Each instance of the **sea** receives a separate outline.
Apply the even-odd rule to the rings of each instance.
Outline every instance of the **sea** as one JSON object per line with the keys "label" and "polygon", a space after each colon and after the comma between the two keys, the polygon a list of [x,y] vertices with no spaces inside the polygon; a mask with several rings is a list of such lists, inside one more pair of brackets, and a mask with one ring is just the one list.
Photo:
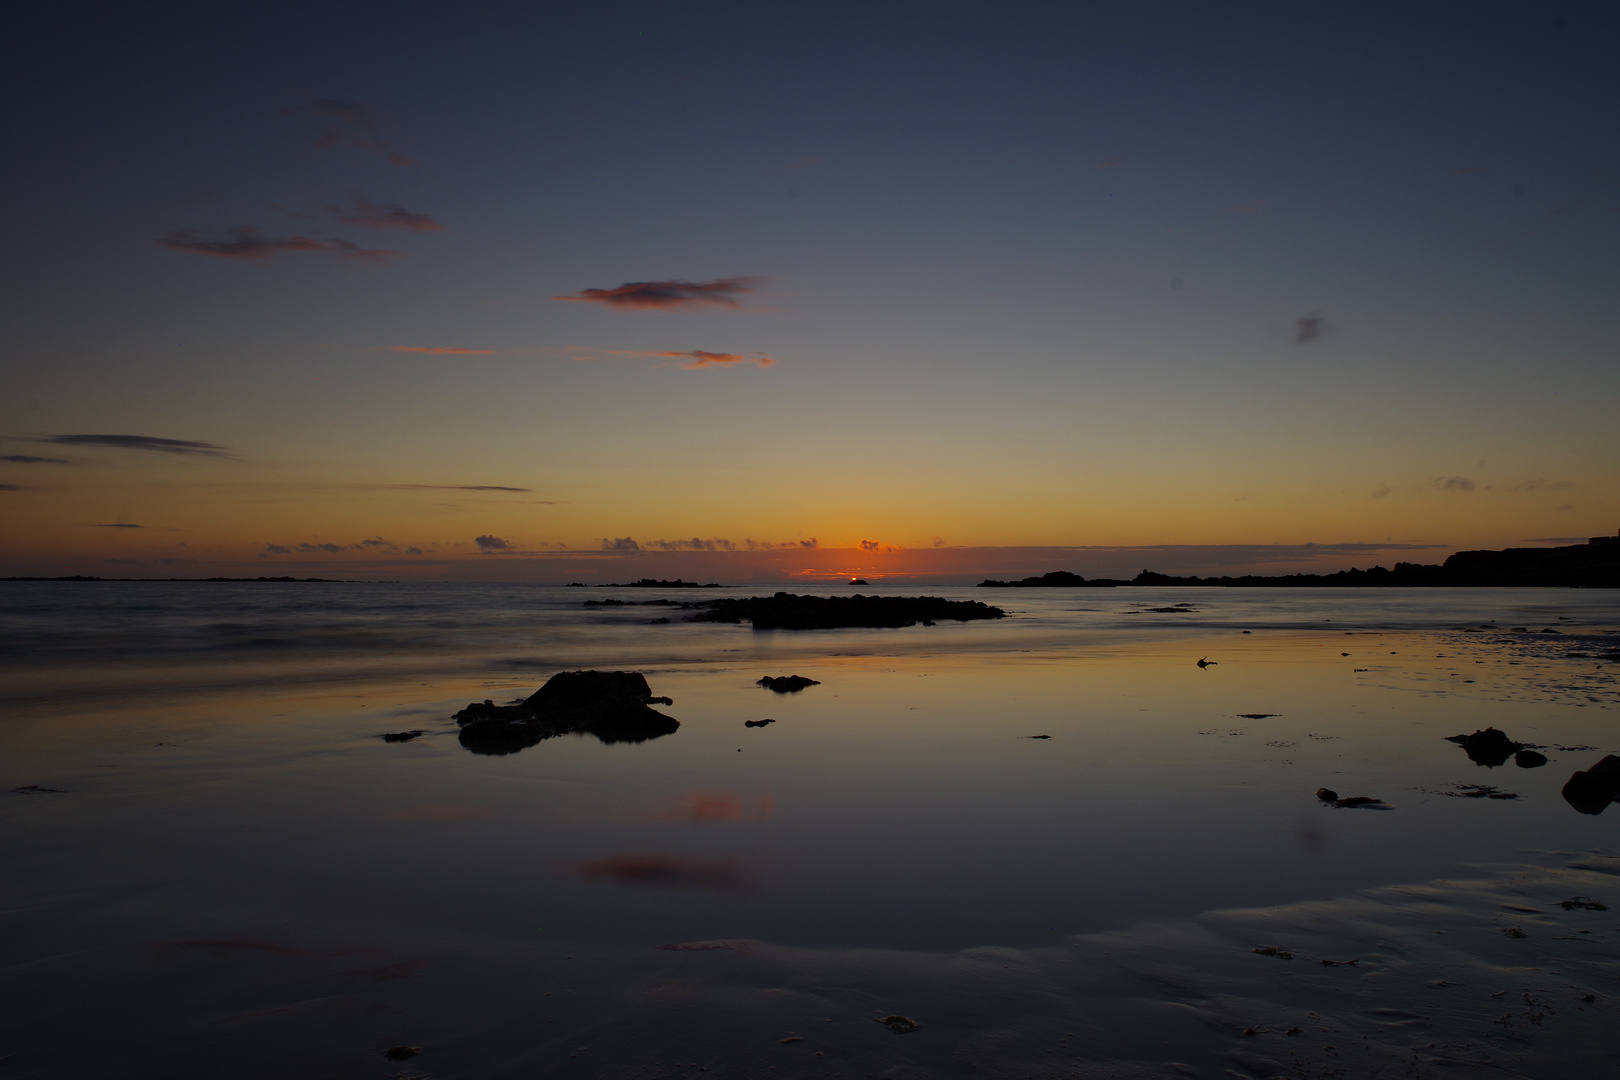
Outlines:
{"label": "sea", "polygon": [[[168,961],[176,942],[259,957],[386,952],[407,979],[414,943],[471,933],[495,955],[544,946],[566,954],[740,941],[809,949],[927,951],[1041,947],[1073,937],[1466,875],[1473,868],[1614,851],[1620,811],[1584,812],[1560,796],[1570,776],[1620,748],[1620,593],[1601,590],[854,587],[797,582],[679,590],[506,583],[0,582],[0,908],[10,932],[4,1001],[69,1000],[91,984],[162,996],[203,976]],[[679,730],[638,743],[565,735],[510,754],[475,754],[460,743],[453,714],[469,702],[521,700],[558,672],[579,669],[642,671]],[[935,595],[998,605],[1006,618],[878,630],[756,631],[746,624],[690,623],[684,602],[773,593]],[[1546,759],[1542,765],[1478,762],[1450,738],[1493,726]],[[816,684],[777,694],[759,680],[788,674]]]}

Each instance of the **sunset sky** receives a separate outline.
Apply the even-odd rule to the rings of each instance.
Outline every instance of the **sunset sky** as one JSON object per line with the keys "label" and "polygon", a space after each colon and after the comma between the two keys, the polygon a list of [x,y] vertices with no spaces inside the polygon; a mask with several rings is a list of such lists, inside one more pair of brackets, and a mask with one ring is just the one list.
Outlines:
{"label": "sunset sky", "polygon": [[0,405],[0,574],[253,575],[612,581],[645,575],[750,580],[866,574],[927,581],[1067,569],[1089,574],[1317,569],[1442,560],[1451,550],[1579,540],[1620,527],[1620,14],[1613,4],[585,3],[81,4],[13,6],[4,18],[4,373]]}

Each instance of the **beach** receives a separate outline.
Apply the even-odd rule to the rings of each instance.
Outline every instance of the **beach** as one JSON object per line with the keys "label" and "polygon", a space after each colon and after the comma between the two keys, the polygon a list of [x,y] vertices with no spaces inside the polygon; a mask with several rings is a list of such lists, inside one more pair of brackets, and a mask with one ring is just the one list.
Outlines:
{"label": "beach", "polygon": [[[1604,1037],[1620,998],[1620,810],[1581,814],[1559,795],[1570,775],[1615,752],[1620,603],[1605,590],[867,589],[996,603],[1007,619],[882,630],[774,631],[681,622],[694,590],[307,583],[6,583],[4,765],[5,1026],[0,1062],[13,1076],[462,1076],[1557,1076],[1615,1066]],[[469,702],[527,697],[556,671],[640,670],[680,730],[636,743],[564,735],[504,756],[470,753],[450,716]],[[1549,759],[1540,767],[1480,765],[1448,738],[1493,726]],[[858,590],[799,584],[720,589],[727,596]],[[778,694],[757,681],[793,673],[818,684]],[[1345,807],[1316,797],[1318,788],[1379,803]]]}

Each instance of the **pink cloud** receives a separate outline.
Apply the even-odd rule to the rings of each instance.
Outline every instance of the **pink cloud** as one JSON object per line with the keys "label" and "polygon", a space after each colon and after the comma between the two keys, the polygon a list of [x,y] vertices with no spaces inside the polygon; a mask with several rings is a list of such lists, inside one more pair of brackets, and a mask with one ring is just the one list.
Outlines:
{"label": "pink cloud", "polygon": [[776,361],[771,357],[762,353],[746,354],[735,354],[712,352],[701,350],[675,351],[648,351],[608,350],[612,355],[625,355],[646,356],[681,359],[689,361],[680,365],[684,369],[690,370],[706,367],[724,367],[752,363],[761,368],[771,367]]}
{"label": "pink cloud", "polygon": [[317,149],[326,150],[345,144],[380,156],[396,167],[405,167],[414,163],[412,159],[393,148],[385,139],[381,121],[364,103],[347,99],[315,99],[309,108],[326,122],[313,141]]}
{"label": "pink cloud", "polygon": [[440,231],[445,227],[427,215],[409,211],[396,204],[376,203],[363,194],[354,194],[348,206],[327,205],[326,209],[331,216],[344,223],[372,229],[401,228],[416,231]]}
{"label": "pink cloud", "polygon": [[704,282],[693,282],[677,279],[642,282],[628,282],[611,289],[584,289],[575,294],[554,296],[554,300],[594,303],[608,307],[635,310],[690,310],[703,307],[737,307],[737,296],[755,292],[759,279],[747,277],[733,277]]}
{"label": "pink cloud", "polygon": [[279,237],[264,236],[253,226],[239,226],[225,231],[223,237],[209,237],[196,230],[173,230],[155,239],[155,243],[170,250],[197,255],[252,261],[266,260],[279,253],[291,251],[327,251],[344,257],[371,261],[380,261],[399,255],[399,252],[385,249],[366,249],[342,239],[317,239],[305,236]]}

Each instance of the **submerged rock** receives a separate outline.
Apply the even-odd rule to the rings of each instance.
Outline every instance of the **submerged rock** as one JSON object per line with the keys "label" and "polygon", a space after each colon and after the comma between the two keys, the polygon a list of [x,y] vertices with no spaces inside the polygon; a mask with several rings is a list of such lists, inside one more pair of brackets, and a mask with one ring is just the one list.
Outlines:
{"label": "submerged rock", "polygon": [[1494,727],[1489,727],[1471,734],[1446,737],[1446,741],[1450,741],[1461,745],[1469,758],[1477,764],[1493,768],[1503,765],[1518,752],[1526,748],[1524,744],[1516,742]]}
{"label": "submerged rock", "polygon": [[652,696],[645,678],[640,672],[571,671],[554,674],[538,692],[515,704],[498,706],[489,701],[472,703],[452,717],[462,726],[459,742],[473,752],[496,755],[514,753],[543,740],[565,734],[591,734],[604,743],[640,742],[670,734],[679,729],[679,722],[649,707],[653,704],[671,704],[671,698]]}
{"label": "submerged rock", "polygon": [[1534,750],[1528,749],[1521,749],[1514,754],[1514,761],[1517,766],[1523,768],[1537,768],[1547,764],[1548,760],[1545,756]]}
{"label": "submerged rock", "polygon": [[796,693],[809,686],[820,685],[819,681],[796,675],[776,677],[765,676],[757,681],[756,685],[764,687],[778,693]]}
{"label": "submerged rock", "polygon": [[404,742],[411,741],[425,734],[425,731],[417,729],[408,731],[385,733],[382,735],[383,741],[391,743]]}

